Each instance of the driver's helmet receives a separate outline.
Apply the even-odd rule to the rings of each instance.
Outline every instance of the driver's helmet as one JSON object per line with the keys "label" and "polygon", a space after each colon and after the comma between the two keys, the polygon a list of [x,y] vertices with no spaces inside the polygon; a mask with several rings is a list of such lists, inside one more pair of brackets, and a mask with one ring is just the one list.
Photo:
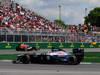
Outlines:
{"label": "driver's helmet", "polygon": [[21,49],[26,48],[29,46],[25,44],[20,44],[20,48],[23,48]]}

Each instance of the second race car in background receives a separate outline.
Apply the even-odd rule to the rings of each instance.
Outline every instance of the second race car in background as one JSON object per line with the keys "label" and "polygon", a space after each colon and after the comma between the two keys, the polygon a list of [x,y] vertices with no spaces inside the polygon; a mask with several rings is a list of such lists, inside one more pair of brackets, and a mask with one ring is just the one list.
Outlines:
{"label": "second race car in background", "polygon": [[26,44],[20,43],[19,43],[17,47],[16,46],[16,51],[37,51],[38,49],[34,46],[30,46]]}

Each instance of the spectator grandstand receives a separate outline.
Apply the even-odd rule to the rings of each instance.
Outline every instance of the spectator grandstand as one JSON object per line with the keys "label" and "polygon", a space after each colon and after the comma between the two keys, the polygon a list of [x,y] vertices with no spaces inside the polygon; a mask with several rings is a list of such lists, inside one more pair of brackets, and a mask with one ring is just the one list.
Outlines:
{"label": "spectator grandstand", "polygon": [[[41,16],[36,13],[29,10],[25,8],[24,8],[17,3],[12,2],[11,1],[9,6],[0,6],[0,42],[91,42],[92,40],[97,38],[98,36],[100,39],[100,35],[99,37],[97,34],[94,33],[93,35],[93,31],[95,31],[95,26],[87,25],[69,25],[65,28],[60,26],[53,22]],[[100,42],[100,41],[98,38],[96,41]]]}
{"label": "spectator grandstand", "polygon": [[27,31],[32,31],[39,30],[43,30],[48,31],[46,30],[53,31],[63,31],[63,28],[53,22],[51,22],[51,21],[46,19],[43,17],[41,17],[41,16],[22,7],[17,3],[12,3],[10,7],[9,8],[7,7],[2,7],[4,6],[0,7],[0,28],[3,27],[11,28],[13,30],[20,31],[24,31],[22,30]]}

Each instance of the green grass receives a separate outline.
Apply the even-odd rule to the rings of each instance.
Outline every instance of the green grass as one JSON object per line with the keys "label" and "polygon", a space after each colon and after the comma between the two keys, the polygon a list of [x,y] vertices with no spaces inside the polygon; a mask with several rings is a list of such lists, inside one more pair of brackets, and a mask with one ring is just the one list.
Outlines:
{"label": "green grass", "polygon": [[0,60],[12,60],[16,59],[16,56],[18,55],[14,54],[0,54]]}
{"label": "green grass", "polygon": [[85,52],[85,56],[83,62],[100,62],[100,52]]}
{"label": "green grass", "polygon": [[[85,52],[85,54],[83,62],[100,62],[100,52]],[[16,59],[17,54],[0,54],[0,60],[12,60]]]}

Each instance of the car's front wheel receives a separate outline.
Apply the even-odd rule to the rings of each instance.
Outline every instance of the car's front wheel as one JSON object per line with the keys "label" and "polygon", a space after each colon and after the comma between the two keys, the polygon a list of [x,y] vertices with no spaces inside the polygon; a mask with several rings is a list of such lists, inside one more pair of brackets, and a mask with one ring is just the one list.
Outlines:
{"label": "car's front wheel", "polygon": [[25,55],[26,56],[24,56],[19,60],[24,64],[29,64],[30,62],[29,56]]}

